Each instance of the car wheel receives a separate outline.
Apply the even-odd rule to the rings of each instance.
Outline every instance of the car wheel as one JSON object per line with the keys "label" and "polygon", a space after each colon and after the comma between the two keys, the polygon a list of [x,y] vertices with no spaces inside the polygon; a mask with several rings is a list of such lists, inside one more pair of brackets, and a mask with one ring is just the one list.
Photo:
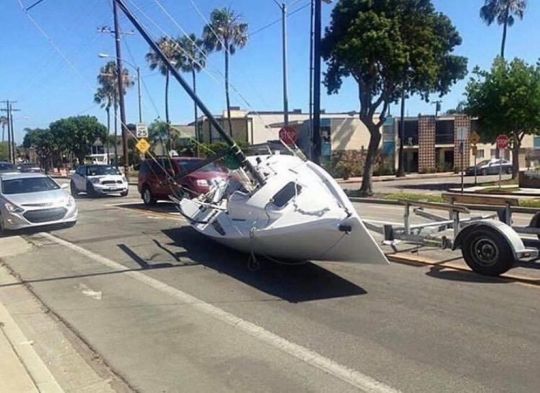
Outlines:
{"label": "car wheel", "polygon": [[70,187],[71,195],[75,198],[77,198],[79,196],[79,192],[75,185],[75,184],[72,180],[70,183]]}
{"label": "car wheel", "polygon": [[514,266],[515,260],[513,253],[510,246],[504,237],[493,229],[486,228],[475,231],[464,239],[462,247],[462,253],[466,263],[472,270],[480,274],[490,276],[498,276],[504,273]]}
{"label": "car wheel", "polygon": [[96,197],[97,195],[93,186],[91,182],[87,182],[86,191],[87,196],[90,197]]}
{"label": "car wheel", "polygon": [[128,195],[129,191],[127,190],[125,191],[120,193],[120,196],[124,197]]}
{"label": "car wheel", "polygon": [[156,204],[156,200],[152,194],[152,193],[149,187],[145,187],[142,192],[142,195],[143,203],[147,206],[155,205]]}
{"label": "car wheel", "polygon": [[4,222],[2,217],[0,214],[0,237],[7,236],[9,233],[10,232],[6,229],[5,228]]}
{"label": "car wheel", "polygon": [[505,173],[507,174],[511,174],[512,172],[512,168],[506,168]]}

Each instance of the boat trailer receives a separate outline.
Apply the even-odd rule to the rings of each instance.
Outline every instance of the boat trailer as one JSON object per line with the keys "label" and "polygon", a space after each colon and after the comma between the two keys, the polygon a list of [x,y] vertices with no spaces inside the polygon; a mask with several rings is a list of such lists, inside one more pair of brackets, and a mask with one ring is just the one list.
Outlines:
{"label": "boat trailer", "polygon": [[[461,199],[461,194],[443,194],[443,198],[452,203],[443,203],[400,201],[404,208],[403,223],[390,222],[366,219],[362,220],[367,228],[384,236],[383,244],[388,245],[397,251],[397,244],[402,242],[422,246],[429,246],[452,250],[461,249],[464,260],[472,270],[482,275],[499,276],[513,267],[519,262],[538,262],[540,246],[540,211],[533,209],[516,208],[518,201],[514,198],[503,198],[488,196],[467,196]],[[512,210],[533,214],[529,226],[512,226]],[[424,223],[411,223],[414,216],[424,218]],[[491,211],[491,214],[472,214],[470,210]],[[438,212],[446,212],[445,217]]]}

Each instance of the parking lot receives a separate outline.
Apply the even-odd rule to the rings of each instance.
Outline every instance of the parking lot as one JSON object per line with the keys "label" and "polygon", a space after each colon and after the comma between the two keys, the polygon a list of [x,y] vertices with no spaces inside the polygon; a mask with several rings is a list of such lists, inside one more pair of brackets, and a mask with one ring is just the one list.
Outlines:
{"label": "parking lot", "polygon": [[[24,233],[21,238],[30,245],[28,251],[2,259],[6,266],[22,283],[2,283],[0,293],[8,309],[30,338],[37,330],[30,325],[31,315],[8,293],[28,287],[72,337],[72,346],[83,354],[90,347],[92,355],[86,360],[105,380],[115,381],[117,389],[144,391],[279,391],[530,392],[538,390],[540,375],[536,372],[540,345],[539,286],[517,280],[482,277],[466,271],[423,264],[414,265],[394,263],[384,267],[338,263],[308,263],[292,267],[264,261],[257,266],[249,265],[247,256],[209,242],[194,232],[169,204],[159,204],[150,211],[144,208],[133,186],[128,197],[78,198],[79,220],[75,227],[46,233]],[[398,208],[356,205],[364,218],[401,217]],[[69,385],[70,378],[58,358],[49,367],[61,385]],[[37,336],[35,348],[42,357],[54,358],[57,347],[43,344]],[[537,267],[522,267],[520,273],[535,276]]]}

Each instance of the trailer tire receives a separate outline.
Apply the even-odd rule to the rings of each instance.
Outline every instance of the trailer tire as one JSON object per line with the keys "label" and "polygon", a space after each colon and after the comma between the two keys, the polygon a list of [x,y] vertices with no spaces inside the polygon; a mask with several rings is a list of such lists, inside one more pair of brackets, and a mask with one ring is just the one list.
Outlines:
{"label": "trailer tire", "polygon": [[501,234],[494,230],[489,228],[481,228],[470,233],[462,242],[462,253],[466,263],[474,272],[488,276],[498,276],[506,272],[514,266],[515,260],[511,247],[506,239]]}

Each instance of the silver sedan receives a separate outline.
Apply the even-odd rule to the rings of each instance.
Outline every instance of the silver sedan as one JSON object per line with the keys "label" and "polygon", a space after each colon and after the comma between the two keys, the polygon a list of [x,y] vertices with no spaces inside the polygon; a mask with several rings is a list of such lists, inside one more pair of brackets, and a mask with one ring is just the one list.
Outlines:
{"label": "silver sedan", "polygon": [[0,232],[47,225],[60,224],[67,226],[74,226],[77,220],[78,210],[73,197],[50,177],[42,174],[32,173],[0,173]]}

